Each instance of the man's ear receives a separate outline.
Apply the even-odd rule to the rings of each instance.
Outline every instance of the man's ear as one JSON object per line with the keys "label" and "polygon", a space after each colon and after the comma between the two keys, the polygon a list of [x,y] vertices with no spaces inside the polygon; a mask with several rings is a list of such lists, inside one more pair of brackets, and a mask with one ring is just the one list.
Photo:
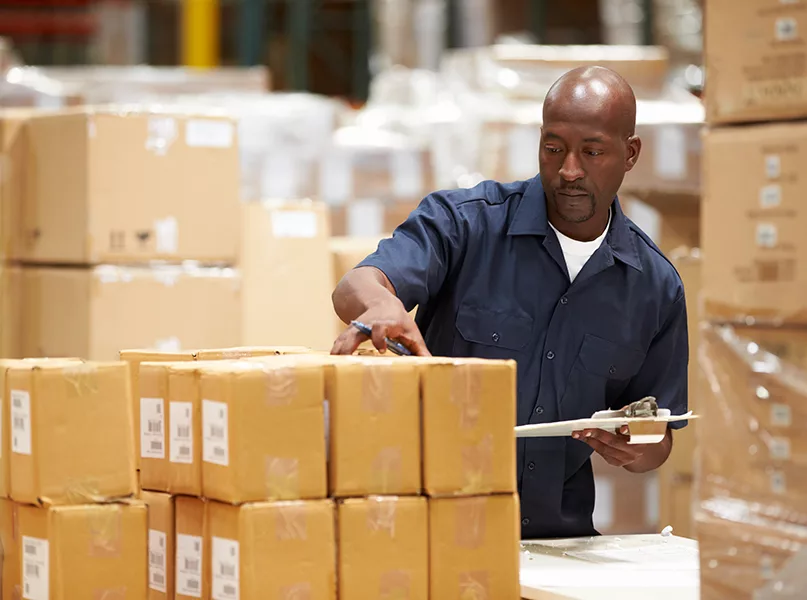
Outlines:
{"label": "man's ear", "polygon": [[638,160],[641,150],[642,145],[641,140],[638,135],[631,135],[627,141],[627,147],[626,168],[626,172],[632,170]]}

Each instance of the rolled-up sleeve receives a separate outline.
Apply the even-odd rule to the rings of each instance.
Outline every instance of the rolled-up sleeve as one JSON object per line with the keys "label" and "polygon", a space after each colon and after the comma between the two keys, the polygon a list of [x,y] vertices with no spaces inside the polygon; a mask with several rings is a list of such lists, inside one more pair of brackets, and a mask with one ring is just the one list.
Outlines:
{"label": "rolled-up sleeve", "polygon": [[[669,409],[673,415],[686,413],[688,409],[688,371],[689,351],[687,317],[685,297],[682,290],[679,298],[671,305],[666,321],[651,343],[643,365],[639,372],[631,381],[621,398],[624,405],[650,395],[656,397],[659,408]],[[686,421],[669,424],[671,428],[678,429],[686,427]]]}
{"label": "rolled-up sleeve", "polygon": [[376,251],[360,263],[357,267],[375,267],[384,273],[395,289],[397,295],[407,310],[412,310],[415,306],[424,305],[439,292],[450,270],[457,264],[462,253],[467,235],[467,228],[456,204],[442,193],[428,195],[402,224],[395,230],[391,238],[381,241]]}

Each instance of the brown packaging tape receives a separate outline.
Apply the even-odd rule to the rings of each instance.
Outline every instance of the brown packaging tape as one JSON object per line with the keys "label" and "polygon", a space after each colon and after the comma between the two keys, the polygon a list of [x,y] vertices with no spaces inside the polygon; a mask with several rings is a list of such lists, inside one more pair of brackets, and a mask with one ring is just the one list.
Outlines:
{"label": "brown packaging tape", "polygon": [[290,500],[299,497],[299,462],[297,458],[266,457],[266,489],[267,499],[272,501],[283,500]]}

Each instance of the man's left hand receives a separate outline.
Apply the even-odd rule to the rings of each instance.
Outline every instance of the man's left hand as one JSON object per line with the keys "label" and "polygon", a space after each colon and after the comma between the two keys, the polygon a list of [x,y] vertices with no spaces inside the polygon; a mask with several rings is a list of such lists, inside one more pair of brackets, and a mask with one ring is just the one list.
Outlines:
{"label": "man's left hand", "polygon": [[668,430],[664,440],[657,444],[629,444],[628,426],[624,426],[616,433],[612,433],[599,429],[589,429],[573,432],[572,437],[586,443],[610,465],[618,467],[623,467],[630,471],[639,473],[655,469],[665,462],[669,455],[672,443],[672,433]]}

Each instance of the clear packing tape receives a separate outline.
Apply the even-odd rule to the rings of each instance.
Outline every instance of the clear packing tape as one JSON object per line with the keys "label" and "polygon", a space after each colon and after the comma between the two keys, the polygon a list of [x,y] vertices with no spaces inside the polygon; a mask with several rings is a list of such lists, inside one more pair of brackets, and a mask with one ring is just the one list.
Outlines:
{"label": "clear packing tape", "polygon": [[704,323],[698,357],[701,393],[699,409],[706,426],[698,429],[697,490],[698,502],[696,515],[701,557],[702,599],[732,598],[760,600],[807,597],[807,439],[803,428],[807,420],[807,369],[784,358],[803,356],[805,335],[801,330],[752,328]]}

